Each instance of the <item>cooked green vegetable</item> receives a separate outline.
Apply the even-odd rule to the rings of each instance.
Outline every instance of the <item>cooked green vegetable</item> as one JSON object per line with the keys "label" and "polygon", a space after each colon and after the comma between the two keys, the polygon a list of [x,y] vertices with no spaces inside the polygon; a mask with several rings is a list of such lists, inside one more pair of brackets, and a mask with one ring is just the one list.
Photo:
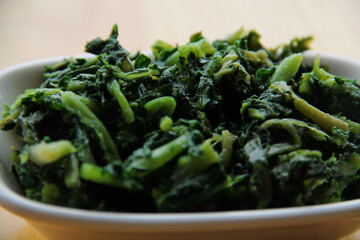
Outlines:
{"label": "cooked green vegetable", "polygon": [[285,82],[281,81],[271,86],[272,88],[285,96],[288,100],[292,102],[296,110],[297,110],[312,120],[322,128],[327,129],[325,130],[331,131],[335,127],[340,129],[346,132],[349,130],[349,124],[344,121],[340,119],[329,114],[325,113],[311,105],[304,100],[297,96],[289,86]]}
{"label": "cooked green vegetable", "polygon": [[31,161],[40,166],[53,163],[54,162],[72,153],[76,153],[76,148],[72,145],[70,141],[66,140],[59,140],[61,141],[56,141],[48,143],[40,142],[42,143],[35,144],[30,146],[29,149],[29,157]]}
{"label": "cooked green vegetable", "polygon": [[156,117],[172,116],[172,115],[175,110],[176,106],[176,102],[174,98],[172,97],[161,97],[152,100],[143,105],[146,110],[148,115],[149,120],[150,119],[154,119]]}
{"label": "cooked green vegetable", "polygon": [[312,37],[296,38],[274,49],[267,49],[262,46],[258,32],[241,29],[223,40],[209,42],[200,32],[191,36],[188,44],[175,46],[159,40],[152,46],[153,56],[142,53],[131,54],[119,44],[117,26],[114,26],[108,39],[95,39],[86,44],[86,51],[96,56],[88,59],[71,58],[53,66],[45,66],[44,80],[39,88],[27,90],[9,106],[5,106],[0,125],[1,130],[12,131],[21,136],[24,144],[22,149],[14,149],[10,158],[13,164],[13,171],[28,198],[48,203],[77,208],[108,211],[141,212],[180,212],[233,210],[280,207],[320,204],[359,198],[360,142],[360,95],[359,84],[353,79],[348,79],[329,73],[317,57],[313,66],[302,65],[302,51],[308,49]]}
{"label": "cooked green vegetable", "polygon": [[107,84],[108,91],[115,97],[119,104],[119,105],[123,112],[124,118],[126,123],[130,123],[134,122],[135,119],[134,114],[128,102],[123,94],[120,89],[120,87],[117,81],[116,80],[112,80],[111,82]]}
{"label": "cooked green vegetable", "polygon": [[300,53],[295,53],[285,58],[277,67],[275,72],[270,79],[270,82],[284,81],[288,83],[296,73],[297,73],[303,58],[303,57]]}

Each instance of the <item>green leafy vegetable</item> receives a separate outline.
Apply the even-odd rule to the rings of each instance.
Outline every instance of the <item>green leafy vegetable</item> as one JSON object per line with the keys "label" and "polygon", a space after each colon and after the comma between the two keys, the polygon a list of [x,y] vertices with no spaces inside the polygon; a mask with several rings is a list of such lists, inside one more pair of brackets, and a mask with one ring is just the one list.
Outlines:
{"label": "green leafy vegetable", "polygon": [[299,68],[303,58],[302,54],[296,53],[287,57],[280,63],[276,69],[275,73],[271,76],[270,82],[284,81],[288,83],[291,79],[297,72]]}
{"label": "green leafy vegetable", "polygon": [[211,42],[199,32],[191,36],[187,44],[174,46],[160,40],[151,47],[152,55],[139,52],[131,54],[118,43],[118,27],[114,25],[108,39],[95,39],[86,43],[85,50],[95,55],[90,58],[69,58],[53,66],[44,66],[44,82],[38,88],[26,90],[11,105],[5,106],[0,123],[1,130],[12,131],[21,137],[24,145],[21,149],[12,148],[13,173],[17,177],[26,197],[47,203],[76,208],[107,211],[140,212],[175,212],[216,211],[267,208],[321,204],[359,198],[360,142],[360,97],[359,85],[356,81],[331,74],[326,67],[320,66],[320,57],[316,58],[313,66],[302,65],[302,51],[307,50],[313,37],[297,38],[274,49],[264,48],[256,31],[243,28],[223,39]]}
{"label": "green leafy vegetable", "polygon": [[50,143],[46,143],[42,142],[37,144],[31,145],[29,148],[29,157],[31,161],[40,166],[44,165],[49,164],[58,160],[65,156],[66,156],[72,153],[76,152],[76,148],[69,141],[65,140],[60,140],[62,141],[55,141]]}

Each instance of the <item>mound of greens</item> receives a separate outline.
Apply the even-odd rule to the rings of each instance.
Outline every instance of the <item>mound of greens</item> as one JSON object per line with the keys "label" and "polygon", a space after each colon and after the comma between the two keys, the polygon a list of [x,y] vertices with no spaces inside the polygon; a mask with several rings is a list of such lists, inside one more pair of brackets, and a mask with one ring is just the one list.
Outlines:
{"label": "mound of greens", "polygon": [[1,130],[12,130],[21,136],[24,144],[22,150],[14,149],[11,158],[14,173],[28,198],[47,203],[76,208],[109,211],[144,212],[179,212],[254,209],[321,204],[359,198],[360,132],[360,88],[355,79],[348,79],[330,74],[317,58],[312,66],[302,64],[302,51],[307,50],[312,38],[297,38],[275,49],[266,49],[260,44],[258,32],[241,29],[223,40],[209,42],[199,33],[192,35],[189,43],[176,47],[160,40],[153,45],[151,56],[139,52],[132,55],[119,44],[116,24],[107,40],[96,39],[86,43],[86,52],[94,54],[92,59],[66,59],[57,65],[44,67],[44,80],[39,88],[26,90],[11,106],[5,106],[0,126]]}

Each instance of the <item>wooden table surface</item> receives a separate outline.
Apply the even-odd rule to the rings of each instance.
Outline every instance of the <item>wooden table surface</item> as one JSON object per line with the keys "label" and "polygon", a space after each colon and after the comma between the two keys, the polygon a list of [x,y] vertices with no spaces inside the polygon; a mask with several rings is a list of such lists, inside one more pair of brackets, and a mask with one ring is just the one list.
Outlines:
{"label": "wooden table surface", "polygon": [[[315,39],[312,45],[313,50],[341,55],[360,60],[360,0],[254,0],[250,1],[234,0],[114,0],[101,1],[91,0],[64,0],[58,1],[36,0],[0,0],[0,69],[19,63],[48,57],[72,55],[82,53],[86,42],[96,37],[107,37],[113,24],[117,22],[119,29],[119,40],[124,47],[132,51],[140,49],[148,50],[155,40],[161,39],[173,44],[177,43],[181,44],[186,43],[191,34],[200,31],[210,40],[214,40],[224,37],[243,26],[248,29],[256,29],[262,36],[262,43],[267,47],[274,47],[279,44],[288,42],[292,37],[313,35]],[[0,240],[45,239],[21,219],[7,212],[0,207]],[[360,232],[344,239],[360,239]]]}

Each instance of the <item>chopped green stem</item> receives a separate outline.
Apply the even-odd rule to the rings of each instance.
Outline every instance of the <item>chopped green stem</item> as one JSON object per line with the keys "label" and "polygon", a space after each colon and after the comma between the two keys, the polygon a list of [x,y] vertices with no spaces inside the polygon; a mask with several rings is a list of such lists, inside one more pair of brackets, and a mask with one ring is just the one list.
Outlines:
{"label": "chopped green stem", "polygon": [[[161,73],[157,70],[154,70],[146,68],[141,68],[143,69],[136,69],[135,71],[122,74],[119,75],[119,78],[128,80],[132,80],[146,78],[150,78],[155,80],[158,78],[155,76],[159,76],[160,74]],[[115,76],[117,76],[116,73]]]}
{"label": "chopped green stem", "polygon": [[161,146],[157,148],[152,151],[150,159],[148,160],[148,164],[151,166],[150,169],[154,170],[175,157],[180,153],[187,147],[188,143],[188,138],[187,134],[184,134],[170,142]]}
{"label": "chopped green stem", "polygon": [[280,154],[287,153],[287,152],[295,150],[301,147],[302,142],[301,139],[292,122],[287,119],[271,119],[266,121],[259,127],[264,130],[265,130],[271,127],[275,126],[283,129],[289,133],[293,140],[293,144],[291,145],[281,143],[277,143],[269,146],[269,148],[267,152],[266,151],[266,156],[269,157]]}
{"label": "chopped green stem", "polygon": [[168,57],[165,62],[167,66],[168,65],[173,65],[177,63],[179,59],[179,57],[183,57],[187,61],[188,56],[192,53],[194,54],[196,58],[200,58],[204,57],[208,54],[213,54],[217,51],[216,50],[206,39],[202,39],[200,40],[195,42],[191,42],[185,45],[179,47],[178,50]]}
{"label": "chopped green stem", "polygon": [[22,94],[18,96],[14,103],[3,112],[1,121],[0,122],[0,129],[6,130],[8,124],[18,117],[22,110],[21,107],[23,101],[31,101],[35,102],[37,101],[42,102],[45,97],[50,96],[56,93],[61,92],[61,90],[57,89],[51,89],[44,88],[40,89],[29,89],[27,90]]}
{"label": "chopped green stem", "polygon": [[232,157],[233,148],[233,144],[235,137],[227,130],[223,130],[222,133],[222,139],[221,141],[222,149],[220,153],[220,156],[222,160],[222,162],[225,166],[229,165],[230,162]]}
{"label": "chopped green stem", "polygon": [[247,30],[246,31],[243,25],[239,30],[231,34],[225,38],[225,41],[229,42],[230,44],[234,44],[235,41],[240,39],[249,33]]}
{"label": "chopped green stem", "polygon": [[79,166],[79,162],[77,158],[73,153],[68,160],[66,161],[64,172],[65,170],[64,182],[66,187],[72,189],[80,186]]}
{"label": "chopped green stem", "polygon": [[125,122],[129,124],[135,121],[135,118],[134,113],[131,108],[128,101],[124,95],[121,91],[120,86],[118,82],[114,80],[113,80],[108,83],[107,84],[107,88],[111,95],[114,96],[118,103],[120,107],[123,112],[123,117],[124,115]]}
{"label": "chopped green stem", "polygon": [[295,75],[299,68],[303,58],[303,54],[295,53],[285,58],[280,64],[273,75],[270,80],[270,83],[281,81],[285,81],[287,84],[291,79],[294,75]]}
{"label": "chopped green stem", "polygon": [[350,130],[350,131],[356,135],[360,135],[360,124],[356,122],[352,121],[348,119],[344,119],[345,122],[348,123]]}
{"label": "chopped green stem", "polygon": [[330,132],[331,132],[334,127],[336,127],[344,131],[349,131],[349,124],[342,120],[329,114],[325,113],[311,105],[306,101],[297,96],[293,91],[286,83],[285,81],[281,81],[273,84],[271,87],[272,88],[280,93],[286,97],[286,99],[293,102],[295,108],[300,112],[320,126],[322,128]]}
{"label": "chopped green stem", "polygon": [[166,116],[162,118],[161,117],[160,124],[160,129],[165,132],[169,131],[171,129],[173,122],[171,118],[171,117]]}
{"label": "chopped green stem", "polygon": [[40,166],[47,165],[45,164],[50,164],[72,153],[76,153],[76,148],[74,147],[70,141],[64,140],[59,140],[61,141],[57,141],[48,143],[43,142],[29,146],[29,156],[30,160]]}
{"label": "chopped green stem", "polygon": [[347,123],[340,119],[330,115],[330,114],[325,113],[306,102],[305,100],[301,99],[295,95],[294,99],[294,105],[297,110],[302,113],[306,116],[308,117],[316,123],[322,128],[327,130],[328,131],[332,131],[333,127],[336,127],[344,131],[348,131],[349,130],[349,126]]}
{"label": "chopped green stem", "polygon": [[172,116],[172,115],[175,110],[176,106],[176,102],[174,98],[173,97],[165,96],[167,97],[162,97],[154,99],[148,102],[144,105],[144,107],[147,111],[148,117],[149,119],[153,119],[155,117]]}
{"label": "chopped green stem", "polygon": [[112,187],[123,188],[127,188],[130,186],[122,178],[111,173],[105,169],[94,164],[87,163],[83,163],[80,168],[80,175],[82,179],[93,182],[99,184],[108,186]]}
{"label": "chopped green stem", "polygon": [[181,169],[184,174],[189,176],[199,174],[205,170],[206,168],[220,160],[220,157],[217,152],[213,148],[211,143],[213,139],[208,139],[201,144],[199,148],[201,151],[201,155],[199,156],[195,156],[187,155],[180,158],[177,165],[178,169]]}
{"label": "chopped green stem", "polygon": [[162,166],[166,163],[173,159],[186,149],[188,145],[188,134],[184,134],[179,137],[151,151],[150,157],[145,158],[141,158],[140,160],[132,162],[127,169],[129,173],[133,169],[144,171],[144,175],[145,175],[157,169]]}
{"label": "chopped green stem", "polygon": [[21,106],[22,102],[25,100],[30,100],[35,102],[37,98],[38,99],[41,101],[47,96],[50,96],[61,91],[60,89],[46,88],[42,88],[40,89],[31,89],[25,90],[25,92],[18,97],[15,102],[11,105],[11,109],[14,109]]}
{"label": "chopped green stem", "polygon": [[102,123],[86,105],[81,101],[80,97],[73,93],[68,91],[61,93],[62,98],[62,102],[65,109],[70,112],[78,116],[81,122],[87,126],[93,129],[98,137],[101,146],[104,150],[104,157],[107,162],[111,162],[120,159],[120,157],[116,147],[109,133],[106,128]]}

